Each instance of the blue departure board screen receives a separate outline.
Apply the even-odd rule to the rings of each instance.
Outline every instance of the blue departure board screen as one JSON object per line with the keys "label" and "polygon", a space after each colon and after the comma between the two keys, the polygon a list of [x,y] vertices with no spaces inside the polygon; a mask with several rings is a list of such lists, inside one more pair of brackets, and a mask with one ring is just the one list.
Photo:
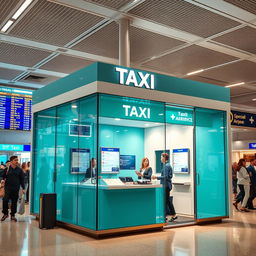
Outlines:
{"label": "blue departure board screen", "polygon": [[0,90],[0,129],[23,130],[27,130],[27,131],[31,130],[31,117],[32,103],[32,99],[31,95],[24,95],[15,93],[1,92]]}

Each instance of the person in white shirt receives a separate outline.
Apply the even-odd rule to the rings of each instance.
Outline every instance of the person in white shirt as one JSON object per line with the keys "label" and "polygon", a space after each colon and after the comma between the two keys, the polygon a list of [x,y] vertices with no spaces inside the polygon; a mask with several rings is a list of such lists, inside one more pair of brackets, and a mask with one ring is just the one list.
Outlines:
{"label": "person in white shirt", "polygon": [[246,168],[246,163],[245,159],[240,159],[238,163],[237,176],[238,180],[237,183],[239,187],[240,191],[236,198],[236,200],[233,204],[236,209],[238,210],[238,206],[237,206],[239,202],[242,202],[242,206],[239,211],[246,212],[250,211],[246,209],[246,207],[248,200],[250,192],[250,177],[248,172]]}

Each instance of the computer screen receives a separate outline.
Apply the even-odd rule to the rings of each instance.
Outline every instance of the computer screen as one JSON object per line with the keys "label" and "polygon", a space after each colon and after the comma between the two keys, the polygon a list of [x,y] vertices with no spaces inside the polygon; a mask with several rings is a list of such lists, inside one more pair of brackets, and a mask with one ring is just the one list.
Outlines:
{"label": "computer screen", "polygon": [[173,149],[173,169],[174,173],[188,174],[189,172],[189,149],[187,148],[183,149]]}
{"label": "computer screen", "polygon": [[101,147],[101,173],[111,174],[118,173],[119,173],[120,167],[120,150],[121,149],[117,148]]}
{"label": "computer screen", "polygon": [[135,170],[136,168],[136,159],[135,155],[120,155],[120,169],[123,170]]}

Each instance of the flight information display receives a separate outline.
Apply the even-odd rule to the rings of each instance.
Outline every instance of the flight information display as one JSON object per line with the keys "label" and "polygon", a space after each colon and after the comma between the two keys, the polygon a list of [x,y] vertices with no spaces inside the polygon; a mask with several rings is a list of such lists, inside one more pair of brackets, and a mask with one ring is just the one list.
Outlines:
{"label": "flight information display", "polygon": [[25,91],[20,91],[21,93],[20,94],[18,90],[11,89],[7,92],[0,89],[0,129],[23,130],[27,130],[27,131],[31,130],[31,121],[32,99],[32,95],[27,95],[26,96]]}

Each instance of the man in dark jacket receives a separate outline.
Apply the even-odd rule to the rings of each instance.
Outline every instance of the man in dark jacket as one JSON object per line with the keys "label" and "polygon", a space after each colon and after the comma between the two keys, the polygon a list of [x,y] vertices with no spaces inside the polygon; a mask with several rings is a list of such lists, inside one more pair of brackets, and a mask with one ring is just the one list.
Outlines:
{"label": "man in dark jacket", "polygon": [[16,156],[11,156],[10,159],[10,165],[9,167],[5,169],[5,174],[4,172],[3,178],[5,182],[5,195],[3,199],[3,209],[2,211],[4,215],[3,216],[1,220],[2,221],[4,221],[7,217],[8,219],[8,205],[10,199],[11,201],[11,220],[15,221],[16,223],[17,219],[16,220],[15,215],[17,211],[17,203],[19,195],[19,190],[21,186],[23,190],[23,193],[25,193],[24,178],[24,173],[20,167],[18,165],[18,157]]}
{"label": "man in dark jacket", "polygon": [[177,217],[173,203],[170,199],[170,192],[172,189],[172,181],[173,171],[171,166],[168,162],[169,158],[169,155],[166,153],[162,153],[161,156],[161,161],[163,164],[163,168],[161,171],[161,176],[155,177],[157,176],[152,176],[152,179],[158,179],[163,186],[165,191],[165,212],[166,216],[169,215],[171,215],[171,217],[169,221],[173,221],[177,219]]}

